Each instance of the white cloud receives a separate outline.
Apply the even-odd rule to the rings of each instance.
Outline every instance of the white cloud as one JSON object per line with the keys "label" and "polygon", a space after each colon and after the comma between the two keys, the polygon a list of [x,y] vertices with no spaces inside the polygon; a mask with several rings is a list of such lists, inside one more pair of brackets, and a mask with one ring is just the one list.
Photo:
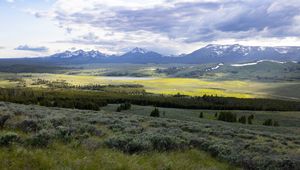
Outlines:
{"label": "white cloud", "polygon": [[16,1],[14,0],[6,0],[6,2],[10,3],[14,3]]}
{"label": "white cloud", "polygon": [[294,45],[299,44],[300,30],[300,4],[299,0],[292,0],[287,3],[283,0],[271,0],[259,1],[245,0],[246,1],[237,0],[138,0],[56,0],[49,9],[45,10],[27,9],[26,12],[42,20],[45,19],[50,20],[58,25],[62,29],[66,31],[64,36],[55,37],[56,41],[45,45],[51,49],[60,50],[76,47],[76,49],[85,48],[91,49],[95,48],[107,53],[119,53],[136,46],[158,51],[165,54],[180,53],[187,53],[199,48],[209,43],[239,43],[243,45],[263,45],[267,46],[286,45]]}

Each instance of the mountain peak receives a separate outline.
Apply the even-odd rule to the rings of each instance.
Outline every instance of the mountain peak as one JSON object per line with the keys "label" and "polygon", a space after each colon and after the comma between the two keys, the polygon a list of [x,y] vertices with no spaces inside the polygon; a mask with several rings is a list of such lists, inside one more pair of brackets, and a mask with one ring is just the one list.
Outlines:
{"label": "mountain peak", "polygon": [[55,54],[49,57],[58,58],[75,58],[73,57],[79,58],[77,57],[84,58],[99,58],[109,56],[107,55],[102,53],[96,50],[86,51],[85,51],[81,49],[80,50],[72,51],[66,51],[59,53]]}
{"label": "mountain peak", "polygon": [[131,53],[140,53],[144,54],[148,52],[146,49],[136,47],[129,52]]}

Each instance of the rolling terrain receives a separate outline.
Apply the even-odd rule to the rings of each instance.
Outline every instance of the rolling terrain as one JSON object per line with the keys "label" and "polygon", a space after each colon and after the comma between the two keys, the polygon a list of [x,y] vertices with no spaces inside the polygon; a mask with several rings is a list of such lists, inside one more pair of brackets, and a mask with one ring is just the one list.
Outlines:
{"label": "rolling terrain", "polygon": [[[133,109],[135,113],[143,111],[143,115],[131,114],[129,110],[124,113],[111,111],[107,107],[100,111],[87,111],[70,109],[50,108],[31,105],[23,105],[0,102],[0,115],[2,119],[5,115],[10,117],[2,125],[0,136],[1,151],[0,162],[6,164],[8,169],[28,168],[33,169],[100,169],[112,169],[138,169],[142,168],[153,169],[167,168],[174,169],[236,169],[240,168],[249,169],[297,169],[299,165],[299,127],[290,126],[283,123],[278,127],[269,127],[256,124],[252,125],[237,123],[222,122],[208,117],[209,113],[205,112],[204,118],[195,117],[193,121],[182,118],[181,114],[167,111],[167,117],[157,118],[149,117],[146,113],[151,109],[142,110],[138,107]],[[284,119],[295,115],[299,120],[298,112],[279,115]],[[254,114],[255,120],[257,115],[254,111],[246,114]]]}
{"label": "rolling terrain", "polygon": [[224,46],[220,45],[209,45],[192,53],[175,57],[165,56],[155,52],[137,48],[119,56],[104,54],[98,51],[69,51],[39,58],[0,59],[0,164],[5,164],[7,169],[204,169],[230,170],[235,169],[284,169],[291,170],[300,168],[300,106],[300,69],[298,47],[249,47],[237,45]]}
{"label": "rolling terrain", "polygon": [[120,85],[132,84],[141,85],[144,90],[149,93],[173,95],[180,93],[180,94],[194,96],[213,95],[229,97],[252,98],[270,98],[292,100],[299,100],[300,96],[299,92],[300,88],[299,82],[300,78],[300,66],[298,63],[288,62],[261,61],[259,62],[246,63],[238,64],[215,64],[193,65],[167,65],[145,64],[106,64],[74,65],[66,67],[50,67],[49,70],[38,72],[34,71],[39,69],[39,67],[31,66],[27,66],[24,72],[18,72],[21,70],[17,67],[13,67],[7,72],[0,73],[0,87],[48,87],[47,85],[37,83],[38,80],[42,80],[49,81],[48,84],[52,82],[61,83],[63,82],[70,85]]}

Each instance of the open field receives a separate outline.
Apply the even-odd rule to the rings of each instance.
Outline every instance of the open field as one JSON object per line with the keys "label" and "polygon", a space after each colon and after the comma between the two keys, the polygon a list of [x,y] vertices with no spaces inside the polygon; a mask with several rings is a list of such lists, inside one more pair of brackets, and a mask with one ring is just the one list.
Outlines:
{"label": "open field", "polygon": [[[298,111],[290,112],[292,111],[259,111],[231,110],[230,112],[237,114],[238,117],[245,116],[255,115],[255,119],[251,122],[255,125],[262,125],[264,121],[269,118],[279,121],[280,126],[287,127],[296,127],[300,132],[300,112]],[[163,113],[160,117],[181,120],[190,121],[194,121],[198,122],[203,120],[199,118],[199,113],[203,112],[204,119],[212,120],[216,120],[215,114],[225,110],[208,110],[190,109],[186,109],[168,108],[156,107]],[[121,112],[132,114],[135,114],[145,116],[149,116],[151,112],[154,108],[153,106],[146,106],[132,105],[130,110],[125,110]],[[115,112],[120,104],[110,104],[102,108],[103,110],[111,112]]]}
{"label": "open field", "polygon": [[73,109],[51,108],[29,105],[24,105],[0,102],[0,116],[10,115],[0,132],[1,146],[0,162],[7,165],[7,169],[15,169],[26,167],[30,169],[97,169],[101,168],[106,169],[157,169],[235,169],[234,165],[247,169],[296,169],[300,166],[299,157],[300,153],[299,149],[300,131],[295,127],[282,126],[278,127],[270,127],[258,125],[248,125],[237,123],[228,123],[214,120],[197,118],[200,121],[191,121],[163,118],[156,118],[129,113],[115,112],[105,110],[99,111],[86,111]]}
{"label": "open field", "polygon": [[[207,79],[185,78],[174,78],[152,77],[109,77],[97,76],[77,75],[55,74],[31,74],[27,73],[19,74],[6,74],[0,75],[0,87],[18,86],[18,82],[13,80],[8,81],[7,78],[17,77],[17,81],[20,79],[24,80],[27,87],[42,87],[39,85],[34,85],[34,80],[39,79],[50,81],[64,81],[72,85],[93,85],[97,84],[106,85],[113,84],[111,85],[130,84],[138,84],[143,85],[146,92],[161,94],[169,94],[173,95],[178,93],[193,96],[214,95],[226,97],[251,98],[272,98],[281,99],[300,100],[300,94],[296,91],[300,90],[300,82],[258,82],[242,80],[232,80],[230,81],[226,80],[220,81]],[[294,87],[292,88],[284,88],[286,87]]]}

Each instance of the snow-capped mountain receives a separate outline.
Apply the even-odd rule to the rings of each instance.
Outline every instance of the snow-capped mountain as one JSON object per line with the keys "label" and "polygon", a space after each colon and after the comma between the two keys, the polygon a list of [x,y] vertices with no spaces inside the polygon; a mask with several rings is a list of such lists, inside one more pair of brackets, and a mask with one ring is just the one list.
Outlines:
{"label": "snow-capped mountain", "polygon": [[222,45],[210,44],[185,56],[182,61],[183,62],[185,61],[189,63],[218,63],[216,62],[234,63],[251,61],[262,60],[268,60],[289,61],[293,61],[291,60],[300,61],[300,47],[272,47],[250,46],[244,46],[236,44],[232,45]]}
{"label": "snow-capped mountain", "polygon": [[78,50],[76,51],[72,51],[74,52],[68,51],[64,51],[66,52],[58,53],[50,56],[48,57],[55,58],[65,59],[76,58],[100,58],[109,56],[98,51],[92,50],[93,51],[88,51]]}
{"label": "snow-capped mountain", "polygon": [[169,59],[169,57],[166,57],[156,52],[146,50],[146,49],[139,48],[135,48],[130,51],[118,57],[115,57],[115,62],[120,63],[124,62],[125,63],[164,63],[163,59]]}
{"label": "snow-capped mountain", "polygon": [[272,47],[250,46],[244,46],[236,44],[232,45],[221,45],[211,44],[192,52],[193,53],[177,56],[173,55],[165,56],[153,51],[148,50],[140,48],[135,48],[127,52],[122,55],[107,55],[98,51],[93,50],[91,51],[78,50],[76,51],[67,51],[59,53],[46,57],[27,59],[33,61],[52,63],[57,64],[78,64],[101,63],[133,63],[137,64],[154,63],[160,64],[167,63],[199,64],[210,63],[227,63],[231,64],[244,63],[249,63],[261,60],[270,60],[283,62],[288,61],[300,61],[300,47]]}
{"label": "snow-capped mountain", "polygon": [[149,51],[148,50],[141,48],[135,47],[137,48],[135,48],[128,52],[128,53],[135,54],[140,53],[141,54],[145,54]]}

